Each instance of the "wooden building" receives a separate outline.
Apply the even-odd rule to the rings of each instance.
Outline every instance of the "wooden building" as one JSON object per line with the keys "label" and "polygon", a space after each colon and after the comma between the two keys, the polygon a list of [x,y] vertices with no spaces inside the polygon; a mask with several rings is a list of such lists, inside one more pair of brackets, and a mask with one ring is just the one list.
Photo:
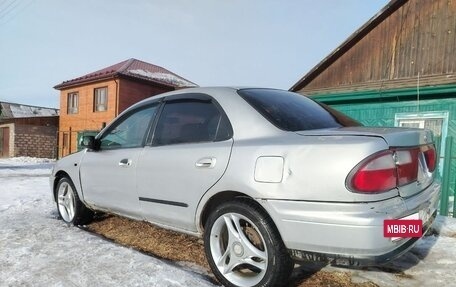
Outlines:
{"label": "wooden building", "polygon": [[6,102],[0,102],[0,158],[26,156],[44,158],[56,158],[57,154],[57,133],[59,118],[57,109],[33,106]]}
{"label": "wooden building", "polygon": [[151,96],[176,89],[195,86],[197,85],[161,67],[135,59],[130,59],[89,74],[58,84],[54,88],[60,90],[60,106],[61,112],[59,130],[59,157],[67,155],[78,150],[78,142],[83,134],[95,134],[120,113],[133,104]]}
{"label": "wooden building", "polygon": [[[308,95],[337,109],[370,126],[399,126],[431,129],[441,142],[438,146],[443,157],[445,153],[445,140],[447,136],[456,137],[456,0],[391,0],[386,6],[295,84],[289,90]],[[450,186],[452,190],[455,183],[456,161],[452,161]],[[449,159],[455,156],[456,148],[452,148],[453,153],[445,155]],[[439,164],[442,169],[443,160]]]}

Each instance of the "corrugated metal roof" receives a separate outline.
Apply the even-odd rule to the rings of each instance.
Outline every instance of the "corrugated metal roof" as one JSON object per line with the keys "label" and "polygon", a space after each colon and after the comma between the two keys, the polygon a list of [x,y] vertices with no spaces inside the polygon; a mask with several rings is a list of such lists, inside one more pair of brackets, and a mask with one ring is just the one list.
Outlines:
{"label": "corrugated metal roof", "polygon": [[53,87],[60,90],[69,87],[84,84],[84,83],[102,80],[118,76],[126,76],[144,80],[168,86],[180,88],[187,87],[194,87],[198,85],[162,67],[158,66],[132,58],[130,59],[102,69],[71,80],[65,81]]}
{"label": "corrugated metal roof", "polygon": [[58,109],[42,107],[20,104],[4,102],[0,102],[0,111],[1,109],[0,119],[26,118],[33,117],[44,117],[57,116],[60,114]]}

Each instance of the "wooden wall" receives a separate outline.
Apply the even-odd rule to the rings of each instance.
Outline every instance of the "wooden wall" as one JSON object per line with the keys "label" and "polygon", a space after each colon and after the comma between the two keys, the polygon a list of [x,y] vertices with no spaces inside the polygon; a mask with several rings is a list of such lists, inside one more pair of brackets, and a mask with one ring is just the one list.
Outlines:
{"label": "wooden wall", "polygon": [[350,90],[380,88],[386,83],[389,88],[395,88],[419,85],[418,75],[423,85],[452,83],[456,82],[455,72],[456,68],[456,0],[410,0],[388,17],[302,89],[301,92],[308,92],[313,93],[334,90]]}

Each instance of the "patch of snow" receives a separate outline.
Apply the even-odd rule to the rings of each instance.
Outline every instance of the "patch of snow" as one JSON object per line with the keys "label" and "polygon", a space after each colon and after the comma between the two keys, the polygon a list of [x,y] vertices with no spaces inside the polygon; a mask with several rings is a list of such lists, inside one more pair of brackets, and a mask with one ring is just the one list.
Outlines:
{"label": "patch of snow", "polygon": [[195,87],[196,85],[192,83],[174,75],[173,74],[156,72],[152,72],[140,69],[135,69],[137,70],[130,70],[127,72],[134,74],[142,76],[148,78],[161,81],[164,82],[174,85],[178,87]]}
{"label": "patch of snow", "polygon": [[0,168],[2,165],[7,166],[22,166],[25,164],[37,164],[52,163],[56,161],[53,159],[42,158],[30,157],[14,157],[12,158],[0,158]]}
{"label": "patch of snow", "polygon": [[404,287],[415,286],[453,286],[456,281],[456,274],[453,269],[456,264],[456,239],[454,231],[456,228],[456,219],[447,217],[438,216],[432,227],[434,234],[438,229],[441,235],[430,235],[423,238],[407,253],[393,261],[381,267],[371,267],[361,270],[331,267],[326,267],[322,270],[334,270],[342,272],[350,272],[354,282],[362,282],[371,281],[383,287],[392,286]]}
{"label": "patch of snow", "polygon": [[446,287],[455,286],[456,278],[456,272],[453,271],[456,264],[456,219],[451,217],[437,216],[428,235],[419,240],[415,246],[405,254],[398,258],[382,266],[374,267],[349,268],[330,266],[318,267],[317,263],[306,263],[299,269],[310,270],[305,273],[312,273],[312,265],[317,266],[314,272],[320,270],[330,272],[348,272],[351,276],[352,282],[357,283],[371,282],[383,287],[406,287],[431,286]]}
{"label": "patch of snow", "polygon": [[438,216],[432,226],[432,229],[434,233],[438,234],[443,237],[455,237],[456,239],[456,219],[449,217]]}
{"label": "patch of snow", "polygon": [[[37,177],[32,169],[27,169],[28,163],[24,163],[22,167],[16,164],[22,160],[2,160],[3,165],[18,167],[16,174],[4,168],[0,169],[0,286],[7,286],[158,286],[172,287],[189,286],[214,286],[203,276],[167,263],[134,250],[114,244],[77,228],[65,225],[58,217],[55,204],[52,200],[48,177]],[[28,174],[23,174],[24,169]]]}
{"label": "patch of snow", "polygon": [[0,177],[3,176],[50,176],[52,168],[55,162],[55,160],[43,158],[25,157],[16,157],[12,158],[0,159]]}

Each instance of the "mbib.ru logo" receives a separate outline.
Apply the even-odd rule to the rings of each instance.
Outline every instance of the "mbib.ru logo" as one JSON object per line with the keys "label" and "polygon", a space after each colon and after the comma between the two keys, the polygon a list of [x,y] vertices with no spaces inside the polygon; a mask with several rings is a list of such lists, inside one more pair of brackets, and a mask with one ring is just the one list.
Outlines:
{"label": "mbib.ru logo", "polygon": [[384,220],[384,237],[398,238],[415,237],[422,237],[422,220],[416,219],[412,220]]}

